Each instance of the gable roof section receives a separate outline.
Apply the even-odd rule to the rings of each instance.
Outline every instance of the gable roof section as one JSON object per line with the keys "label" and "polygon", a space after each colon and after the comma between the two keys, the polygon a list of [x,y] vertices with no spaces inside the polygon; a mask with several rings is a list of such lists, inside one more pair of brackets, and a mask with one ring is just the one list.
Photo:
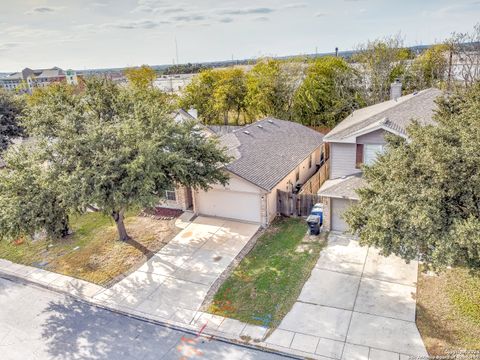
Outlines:
{"label": "gable roof section", "polygon": [[354,200],[359,200],[359,196],[356,192],[357,189],[364,187],[366,183],[360,173],[352,175],[326,181],[321,187],[318,192],[318,195],[326,197],[345,199]]}
{"label": "gable roof section", "polygon": [[323,143],[323,135],[298,123],[271,118],[267,118],[236,130],[219,138],[221,144],[227,148],[227,153],[235,159],[225,167],[231,172],[267,191],[271,190],[290,173],[317,148]]}
{"label": "gable roof section", "polygon": [[406,129],[412,120],[416,120],[425,125],[434,123],[432,118],[436,107],[435,101],[442,93],[439,89],[431,88],[419,92],[400,97],[396,100],[391,100],[377,104],[355,111],[334,128],[324,139],[327,142],[355,142],[355,138],[362,134],[382,128],[401,136],[406,136]]}

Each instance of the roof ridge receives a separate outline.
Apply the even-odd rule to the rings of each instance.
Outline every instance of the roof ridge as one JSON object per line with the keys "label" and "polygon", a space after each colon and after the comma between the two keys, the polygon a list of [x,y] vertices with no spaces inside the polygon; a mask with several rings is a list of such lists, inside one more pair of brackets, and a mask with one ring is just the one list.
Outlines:
{"label": "roof ridge", "polygon": [[[365,118],[358,122],[350,124],[350,125],[340,130],[338,136],[345,132],[348,132],[348,130],[363,123],[372,118],[381,116],[382,114],[390,111],[396,108],[401,105],[402,105],[411,100],[416,99],[421,95],[423,95],[432,90],[434,90],[437,88],[432,87],[425,89],[405,95],[399,98],[399,99],[403,98],[403,101],[399,101],[390,99],[380,103],[374,104],[364,108],[355,111],[366,109],[373,106],[382,104],[391,101],[397,102],[391,106]],[[325,136],[325,140],[328,140],[330,137],[330,133]],[[387,115],[382,120],[389,120]],[[366,126],[371,125],[371,123],[365,124],[363,125]],[[334,133],[331,135],[335,136],[338,135]],[[353,116],[354,112],[348,116]],[[343,121],[349,118],[348,117],[342,120]],[[340,122],[338,125],[342,123]],[[371,122],[374,123],[375,121]]]}

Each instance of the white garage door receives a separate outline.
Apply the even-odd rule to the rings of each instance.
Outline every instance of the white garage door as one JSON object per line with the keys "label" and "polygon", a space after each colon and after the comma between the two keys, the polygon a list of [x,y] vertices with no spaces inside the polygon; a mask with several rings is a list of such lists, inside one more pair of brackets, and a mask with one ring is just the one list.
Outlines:
{"label": "white garage door", "polygon": [[207,192],[201,191],[196,193],[195,202],[196,206],[196,210],[199,214],[233,219],[252,222],[261,222],[260,214],[261,204],[261,198],[260,194],[219,190],[212,189]]}
{"label": "white garage door", "polygon": [[341,199],[332,198],[331,203],[332,216],[332,220],[331,227],[333,231],[338,231],[343,232],[347,230],[348,226],[342,217],[343,214],[350,204],[350,201]]}

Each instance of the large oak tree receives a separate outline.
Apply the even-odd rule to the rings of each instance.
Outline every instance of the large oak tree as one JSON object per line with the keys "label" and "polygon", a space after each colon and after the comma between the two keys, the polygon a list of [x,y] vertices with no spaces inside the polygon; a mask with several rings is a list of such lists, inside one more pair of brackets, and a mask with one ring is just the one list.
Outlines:
{"label": "large oak tree", "polygon": [[396,254],[407,260],[416,259],[418,256],[433,268],[440,269],[447,266],[458,265],[474,269],[480,269],[480,85],[478,82],[472,89],[443,99],[439,103],[439,110],[436,117],[437,125],[423,126],[414,123],[408,130],[408,141],[398,138],[390,138],[387,152],[372,166],[365,168],[364,175],[367,181],[367,186],[359,191],[360,201],[346,212],[345,217],[352,230],[359,234],[361,244],[379,247],[385,255]]}
{"label": "large oak tree", "polygon": [[206,136],[195,122],[176,123],[173,119],[167,97],[154,87],[121,86],[107,80],[94,78],[86,81],[84,90],[79,92],[65,85],[55,85],[39,92],[28,108],[24,122],[29,134],[37,138],[50,179],[55,179],[55,186],[60,193],[64,205],[69,209],[81,212],[93,205],[112,217],[117,225],[119,239],[124,241],[129,238],[123,221],[125,212],[132,207],[143,207],[155,205],[166,191],[178,185],[207,189],[213,183],[225,183],[229,180],[221,168],[229,159],[215,140]]}

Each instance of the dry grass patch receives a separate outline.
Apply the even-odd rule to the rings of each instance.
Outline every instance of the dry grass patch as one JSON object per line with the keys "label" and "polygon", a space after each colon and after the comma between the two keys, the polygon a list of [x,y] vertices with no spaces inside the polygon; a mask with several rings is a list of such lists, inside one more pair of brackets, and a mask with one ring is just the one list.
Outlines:
{"label": "dry grass patch", "polygon": [[464,269],[456,268],[447,271],[437,276],[419,273],[417,293],[417,325],[430,355],[444,355],[446,351],[454,349],[480,350],[480,277],[471,275]]}
{"label": "dry grass patch", "polygon": [[90,213],[73,218],[71,222],[73,234],[65,239],[53,242],[46,240],[30,241],[17,245],[13,243],[0,242],[0,257],[26,265],[42,267],[48,270],[82,279],[102,285],[109,285],[116,281],[123,273],[136,269],[174,237],[180,230],[175,225],[175,220],[160,220],[130,215],[125,220],[127,230],[132,240],[125,243],[116,240],[117,236],[115,225],[113,220],[99,213]]}

